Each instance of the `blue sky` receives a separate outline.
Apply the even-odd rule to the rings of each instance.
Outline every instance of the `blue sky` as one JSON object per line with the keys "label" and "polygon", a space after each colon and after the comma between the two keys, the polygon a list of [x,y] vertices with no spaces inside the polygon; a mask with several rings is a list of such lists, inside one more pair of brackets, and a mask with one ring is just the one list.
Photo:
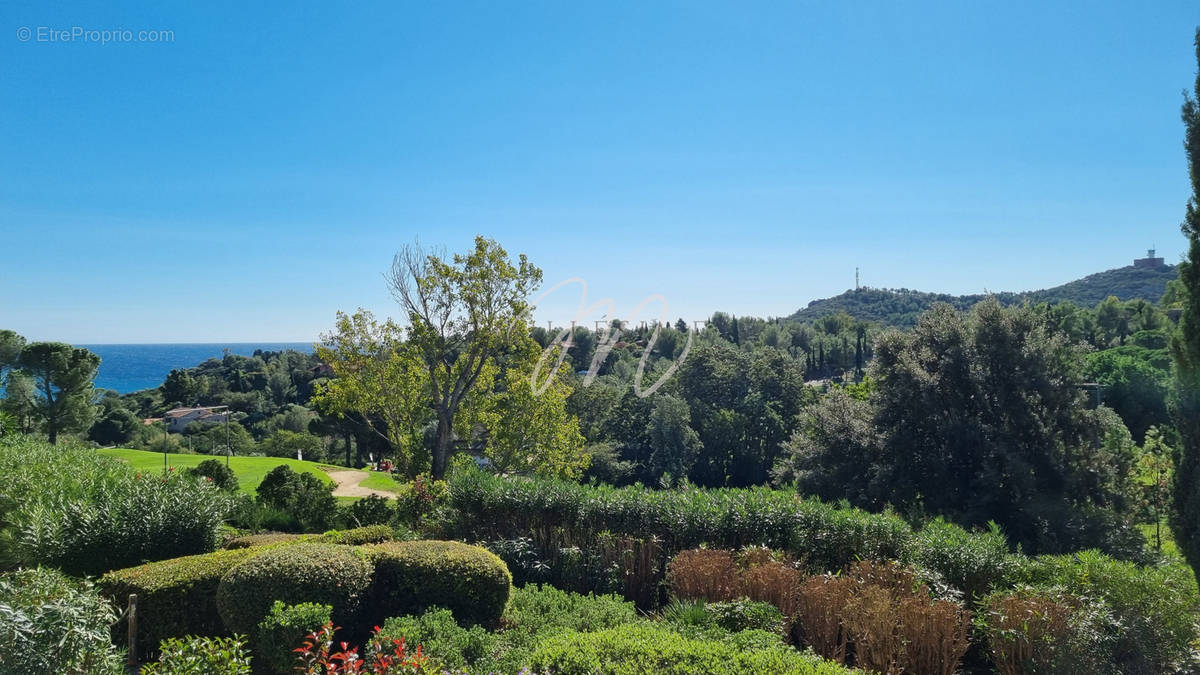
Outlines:
{"label": "blue sky", "polygon": [[[113,8],[36,1],[0,5],[0,325],[35,339],[93,342],[312,340],[331,326],[335,311],[363,306],[385,315],[394,309],[381,276],[398,247],[414,240],[464,251],[479,232],[541,265],[548,285],[575,275],[588,281],[590,301],[610,296],[623,316],[651,293],[667,297],[670,316],[701,320],[713,311],[779,316],[853,286],[856,265],[867,285],[958,293],[1041,288],[1128,263],[1153,244],[1171,261],[1184,251],[1178,228],[1188,191],[1178,107],[1196,69],[1192,37],[1200,16],[1198,3],[814,3],[125,3]],[[49,41],[47,30],[169,30],[170,42]],[[544,301],[538,320],[569,321],[579,297],[563,292]]]}

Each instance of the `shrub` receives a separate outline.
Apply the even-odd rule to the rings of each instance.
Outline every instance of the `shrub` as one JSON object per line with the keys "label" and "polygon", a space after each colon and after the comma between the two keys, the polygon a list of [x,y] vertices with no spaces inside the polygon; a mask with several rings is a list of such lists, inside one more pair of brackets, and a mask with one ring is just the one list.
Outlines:
{"label": "shrub", "polygon": [[[551,479],[508,479],[465,467],[451,475],[449,488],[454,517],[445,522],[446,533],[456,538],[491,541],[490,547],[503,556],[520,580],[553,581],[577,590],[621,590],[646,610],[655,607],[662,575],[661,556],[701,546],[735,549],[755,544],[783,550],[817,570],[838,570],[858,559],[898,558],[912,534],[904,520],[890,514],[878,515],[797,498],[795,493],[765,489],[653,490],[642,487],[589,486]],[[609,561],[615,548],[611,542],[621,538],[635,538],[643,543],[635,555],[644,561],[618,579],[607,573],[613,561],[623,561],[623,553]],[[521,542],[529,566],[525,569],[502,542]],[[576,551],[566,558],[564,551]]]}
{"label": "shrub", "polygon": [[346,545],[360,545],[386,542],[396,540],[396,532],[389,525],[372,525],[339,531],[335,530],[327,532],[322,535],[321,540],[327,543]]}
{"label": "shrub", "polygon": [[237,491],[239,487],[238,480],[235,473],[220,460],[210,459],[202,462],[196,466],[184,470],[184,474],[192,477],[207,479],[218,488],[227,491]]}
{"label": "shrub", "polygon": [[377,525],[385,525],[390,522],[395,515],[388,499],[378,495],[373,494],[358,500],[345,509],[345,520],[357,527]]}
{"label": "shrub", "polygon": [[183,476],[140,475],[118,460],[97,456],[93,450],[49,445],[20,437],[0,441],[0,475],[5,476],[3,525],[9,544],[2,556],[24,566],[49,565],[78,577],[151,561],[215,550],[218,528],[229,507],[230,499],[219,490]]}
{"label": "shrub", "polygon": [[[236,549],[166,560],[106,573],[97,583],[102,594],[116,602],[120,608],[125,609],[130,594],[138,594],[139,634],[139,653],[153,653],[161,640],[189,635],[226,635],[224,625],[217,609],[216,594],[222,576],[234,566],[260,553],[262,549]],[[124,643],[127,638],[125,621],[113,627],[118,643]]]}
{"label": "shrub", "polygon": [[817,572],[834,572],[845,568],[856,560],[863,559],[880,561],[900,559],[912,536],[911,527],[895,514],[873,514],[845,507],[840,508],[814,500],[797,501],[795,522],[787,548],[789,552],[806,561],[810,570]]}
{"label": "shrub", "polygon": [[913,672],[952,675],[969,647],[970,614],[955,602],[932,600],[929,590],[914,570],[894,562],[882,563],[859,561],[851,566],[844,576],[823,575],[810,578],[801,584],[798,599],[797,619],[793,631],[796,638],[807,641],[820,655],[843,663],[852,644],[857,666],[884,672]]}
{"label": "shrub", "polygon": [[247,675],[251,674],[250,659],[246,652],[244,643],[240,638],[202,637],[189,637],[185,639],[173,638],[165,640],[160,644],[158,661],[145,666],[140,670],[141,675],[207,675],[219,673],[223,675]]}
{"label": "shrub", "polygon": [[449,497],[449,489],[446,481],[434,480],[427,474],[420,474],[410,482],[401,484],[396,494],[396,514],[400,521],[415,527],[441,507],[447,504]]}
{"label": "shrub", "polygon": [[798,592],[803,576],[800,571],[783,563],[772,560],[752,567],[741,573],[741,585],[745,596],[752,600],[769,603],[779,609],[789,624],[797,612]]}
{"label": "shrub", "polygon": [[0,575],[0,675],[25,675],[29,673],[53,673],[57,675],[122,675],[124,671],[121,655],[110,642],[109,625],[117,619],[113,607],[96,593],[88,582],[76,582],[54,570],[38,568],[20,570]]}
{"label": "shrub", "polygon": [[327,604],[333,607],[334,620],[343,625],[356,618],[361,598],[371,580],[372,565],[358,552],[348,547],[327,544],[301,543],[271,549],[253,556],[230,569],[221,580],[216,593],[217,608],[226,627],[233,632],[250,633],[277,600],[292,604],[307,602]]}
{"label": "shrub", "polygon": [[276,466],[269,472],[257,488],[258,499],[261,504],[285,512],[295,519],[305,531],[322,531],[327,529],[336,521],[337,511],[337,500],[332,494],[333,486],[325,483],[312,474],[292,470],[287,464]]}
{"label": "shrub", "polygon": [[706,604],[703,600],[682,600],[676,597],[661,609],[660,617],[665,622],[680,627],[688,626],[706,628],[715,626],[715,616],[707,611]]}
{"label": "shrub", "polygon": [[239,536],[230,540],[224,545],[224,549],[240,549],[257,547],[276,544],[309,541],[313,540],[313,535],[304,535],[272,532],[267,533]]}
{"label": "shrub", "polygon": [[667,580],[671,591],[675,597],[686,600],[699,599],[709,601],[731,600],[741,595],[741,587],[739,570],[730,551],[707,549],[695,549],[681,552],[671,560],[668,566]]}
{"label": "shrub", "polygon": [[558,675],[630,675],[646,673],[661,673],[672,675],[702,673],[719,675],[772,673],[790,675],[829,675],[851,672],[842,667],[781,645],[757,649],[743,649],[729,642],[685,637],[660,625],[638,623],[592,633],[563,633],[547,639],[535,651],[529,664],[535,672],[552,672]]}
{"label": "shrub", "polygon": [[295,671],[304,675],[348,675],[352,674],[371,675],[396,675],[427,672],[425,667],[428,660],[422,653],[420,645],[411,651],[403,640],[386,641],[378,635],[378,628],[367,643],[364,653],[360,656],[357,648],[349,648],[346,642],[341,642],[341,651],[334,653],[333,640],[335,630],[330,622],[309,636],[297,650],[298,656]]}
{"label": "shrub", "polygon": [[970,614],[956,603],[943,600],[932,601],[918,597],[910,597],[901,600],[898,609],[898,617],[904,641],[900,662],[905,672],[939,675],[953,675],[969,648]]}
{"label": "shrub", "polygon": [[824,658],[844,663],[850,634],[842,626],[842,618],[856,588],[856,583],[852,578],[827,575],[810,577],[801,585],[797,599],[797,616],[793,630],[796,643],[806,643]]}
{"label": "shrub", "polygon": [[637,611],[632,603],[625,601],[617,595],[599,595],[571,593],[548,586],[529,585],[521,588],[514,589],[506,616],[509,630],[518,629],[536,633],[558,628],[586,632],[601,630],[636,621]]}
{"label": "shrub", "polygon": [[539,643],[551,635],[567,631],[587,632],[606,629],[637,621],[637,612],[633,604],[615,595],[584,595],[563,591],[550,586],[529,585],[522,588],[515,588],[503,620],[505,630],[493,634],[484,654],[473,663],[472,671],[482,673],[515,673],[527,666],[533,651]]}
{"label": "shrub", "polygon": [[469,624],[495,625],[503,614],[512,590],[512,577],[504,563],[496,556],[485,549],[457,542],[443,541],[411,541],[378,544],[362,547],[375,567],[369,595],[372,603],[368,616],[381,617],[420,613],[433,606],[449,608],[459,620]]}
{"label": "shrub", "polygon": [[710,603],[704,606],[705,612],[713,617],[715,625],[729,632],[736,632],[746,630],[760,630],[772,633],[782,633],[784,626],[784,617],[778,608],[771,604],[744,599],[733,601]]}
{"label": "shrub", "polygon": [[1110,620],[1104,608],[1054,589],[1036,589],[1026,586],[1013,591],[997,592],[983,599],[976,623],[980,633],[985,637],[990,658],[1000,675],[1019,675],[1041,672],[1068,673],[1106,672],[1111,651]]}
{"label": "shrub", "polygon": [[1195,608],[1200,606],[1200,598],[1193,573],[1180,562],[1141,567],[1131,563],[1116,560],[1096,551],[1084,551],[1077,554],[1031,558],[1013,573],[1015,581],[1045,587],[1058,587],[1072,595],[1103,600],[1121,627],[1112,655],[1123,672],[1169,672],[1182,668],[1191,658],[1191,645],[1198,637],[1194,617]]}
{"label": "shrub", "polygon": [[1003,581],[1019,559],[1009,553],[1006,540],[994,522],[986,532],[970,533],[956,525],[937,519],[924,525],[915,535],[903,558],[907,563],[936,572],[947,582],[963,593],[968,600],[981,598]]}
{"label": "shrub", "polygon": [[308,602],[290,606],[276,600],[268,614],[256,627],[252,644],[255,659],[269,672],[280,673],[290,673],[296,664],[297,658],[293,650],[308,636],[331,622],[332,606]]}
{"label": "shrub", "polygon": [[424,653],[440,668],[457,670],[472,666],[488,652],[495,637],[478,625],[465,628],[456,623],[451,610],[433,609],[418,616],[406,616],[387,619],[378,635],[386,641],[402,639],[408,644],[420,644]]}

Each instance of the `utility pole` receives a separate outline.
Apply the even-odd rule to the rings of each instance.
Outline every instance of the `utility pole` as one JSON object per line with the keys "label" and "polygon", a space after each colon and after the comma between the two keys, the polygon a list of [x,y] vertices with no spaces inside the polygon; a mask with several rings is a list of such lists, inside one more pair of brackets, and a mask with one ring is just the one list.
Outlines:
{"label": "utility pole", "polygon": [[860,289],[860,272],[858,267],[856,267],[855,274],[855,289],[856,291]]}

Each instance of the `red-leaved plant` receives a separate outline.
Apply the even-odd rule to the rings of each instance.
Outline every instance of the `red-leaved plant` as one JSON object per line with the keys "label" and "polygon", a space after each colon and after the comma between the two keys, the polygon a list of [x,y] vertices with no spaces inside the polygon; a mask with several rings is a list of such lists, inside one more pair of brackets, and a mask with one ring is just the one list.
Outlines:
{"label": "red-leaved plant", "polygon": [[429,658],[422,655],[420,644],[413,653],[408,653],[404,639],[393,639],[388,645],[379,635],[380,627],[375,627],[362,655],[358,655],[358,647],[350,647],[347,642],[339,642],[340,651],[334,651],[333,636],[338,629],[330,622],[308,636],[302,646],[294,650],[298,655],[297,672],[307,675],[341,675],[346,674],[381,675],[419,674]]}

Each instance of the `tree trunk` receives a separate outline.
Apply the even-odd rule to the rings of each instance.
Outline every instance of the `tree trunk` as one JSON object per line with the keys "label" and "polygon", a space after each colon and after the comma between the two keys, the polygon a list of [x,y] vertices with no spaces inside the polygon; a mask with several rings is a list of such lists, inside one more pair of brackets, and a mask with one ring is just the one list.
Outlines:
{"label": "tree trunk", "polygon": [[54,422],[47,425],[48,437],[50,444],[55,445],[57,444],[58,431],[57,426]]}
{"label": "tree trunk", "polygon": [[346,430],[344,434],[345,438],[345,462],[347,467],[353,468],[351,434],[349,430]]}
{"label": "tree trunk", "polygon": [[453,431],[451,419],[447,416],[439,415],[437,442],[432,460],[432,473],[435,480],[443,480],[447,467],[449,458],[453,451]]}

